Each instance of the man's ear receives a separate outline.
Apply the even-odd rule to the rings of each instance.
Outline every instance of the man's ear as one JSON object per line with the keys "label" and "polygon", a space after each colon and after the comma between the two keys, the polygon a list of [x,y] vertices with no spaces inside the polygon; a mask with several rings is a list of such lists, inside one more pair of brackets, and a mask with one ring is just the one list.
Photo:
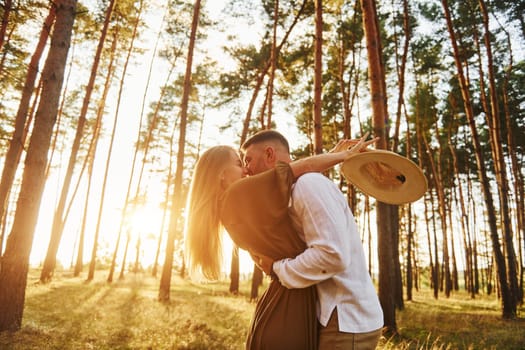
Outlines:
{"label": "man's ear", "polygon": [[267,162],[267,163],[274,164],[276,160],[276,156],[275,149],[271,146],[267,146],[264,151],[264,156]]}

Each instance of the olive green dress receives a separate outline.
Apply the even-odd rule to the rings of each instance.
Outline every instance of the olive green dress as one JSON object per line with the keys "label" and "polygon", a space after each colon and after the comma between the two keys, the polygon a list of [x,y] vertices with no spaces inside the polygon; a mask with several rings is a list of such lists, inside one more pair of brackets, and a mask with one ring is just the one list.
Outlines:
{"label": "olive green dress", "polygon": [[[305,250],[306,246],[294,229],[288,213],[288,206],[291,194],[291,189],[294,179],[289,164],[279,163],[275,169],[237,181],[227,191],[221,201],[221,221],[235,243],[241,248],[257,254],[262,254],[277,260],[285,258],[293,258]],[[282,286],[277,279],[273,279],[257,303],[245,349],[254,350],[268,349],[272,350],[317,349],[318,341],[318,328],[316,316],[316,293],[315,286],[301,289],[288,289]]]}

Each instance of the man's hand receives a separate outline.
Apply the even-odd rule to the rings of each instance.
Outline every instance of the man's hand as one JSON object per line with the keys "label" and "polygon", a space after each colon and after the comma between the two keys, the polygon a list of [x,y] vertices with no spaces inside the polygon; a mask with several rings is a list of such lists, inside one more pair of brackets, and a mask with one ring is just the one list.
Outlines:
{"label": "man's hand", "polygon": [[250,252],[250,254],[255,264],[267,275],[271,275],[272,271],[272,268],[274,260],[271,258],[267,256],[261,254],[257,254],[252,252]]}

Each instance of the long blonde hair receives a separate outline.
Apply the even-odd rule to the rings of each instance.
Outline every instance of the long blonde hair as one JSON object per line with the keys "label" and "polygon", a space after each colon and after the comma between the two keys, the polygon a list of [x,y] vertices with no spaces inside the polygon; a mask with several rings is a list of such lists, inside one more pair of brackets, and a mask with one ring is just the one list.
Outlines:
{"label": "long blonde hair", "polygon": [[187,212],[184,232],[185,236],[185,254],[191,275],[200,271],[207,279],[216,280],[220,275],[222,256],[222,226],[220,222],[219,211],[220,197],[224,191],[221,185],[221,176],[231,159],[232,152],[237,153],[231,146],[215,146],[204,152],[196,164],[192,179],[186,208]]}

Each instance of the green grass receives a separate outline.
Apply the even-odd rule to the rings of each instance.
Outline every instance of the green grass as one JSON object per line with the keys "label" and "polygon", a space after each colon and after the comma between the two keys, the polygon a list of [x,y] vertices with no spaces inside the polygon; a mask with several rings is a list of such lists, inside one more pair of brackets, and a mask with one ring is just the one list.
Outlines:
{"label": "green grass", "polygon": [[[158,280],[144,274],[128,275],[125,280],[108,284],[104,281],[108,273],[98,270],[96,279],[90,283],[85,283],[85,279],[58,274],[50,284],[42,285],[38,283],[38,272],[32,271],[28,284],[22,330],[16,333],[0,332],[0,349],[200,349],[243,349],[246,335],[254,304],[249,302],[249,282],[243,282],[239,296],[229,295],[227,283],[201,285],[182,280],[176,277],[172,279],[171,298],[169,303],[157,302]],[[399,336],[389,339],[382,339],[379,349],[525,349],[525,321],[521,319],[513,321],[503,321],[500,317],[500,304],[494,297],[482,297],[472,300],[464,293],[457,293],[447,299],[434,300],[430,293],[417,292],[412,302],[406,302],[405,309],[397,312]]]}

